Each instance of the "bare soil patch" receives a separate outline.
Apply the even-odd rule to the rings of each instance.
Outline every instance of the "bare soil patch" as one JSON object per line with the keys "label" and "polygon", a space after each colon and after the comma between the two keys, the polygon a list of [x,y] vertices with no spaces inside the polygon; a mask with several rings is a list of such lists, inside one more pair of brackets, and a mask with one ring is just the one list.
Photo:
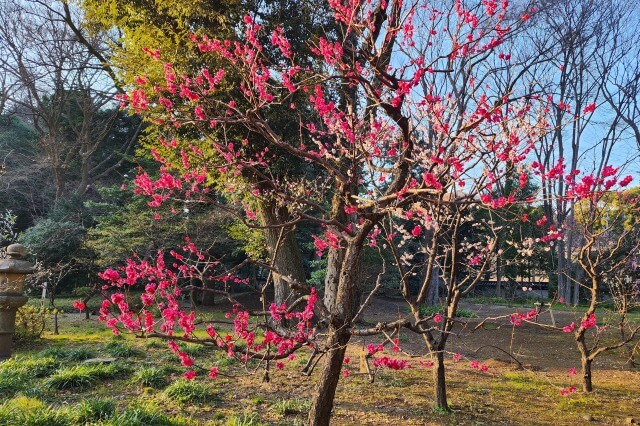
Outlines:
{"label": "bare soil patch", "polygon": [[[453,353],[460,352],[465,358],[478,359],[493,359],[503,362],[518,364],[518,361],[528,368],[541,371],[562,370],[579,367],[579,355],[576,348],[573,333],[565,333],[534,324],[524,323],[520,326],[513,326],[507,317],[514,312],[526,313],[535,307],[516,307],[462,303],[460,308],[475,313],[479,318],[460,318],[463,323],[455,329],[455,333],[449,340],[447,349]],[[364,321],[368,324],[392,321],[406,315],[408,311],[401,299],[389,297],[375,298],[365,312]],[[401,335],[402,349],[413,354],[425,354],[425,346],[420,337],[405,330]],[[618,369],[624,368],[625,359],[620,351],[601,355],[596,362],[595,368]],[[557,327],[580,321],[580,312],[554,309],[552,313]],[[553,321],[551,313],[544,309],[538,317],[537,324],[551,326]],[[608,338],[615,338],[613,331]],[[483,321],[483,325],[476,328]]]}

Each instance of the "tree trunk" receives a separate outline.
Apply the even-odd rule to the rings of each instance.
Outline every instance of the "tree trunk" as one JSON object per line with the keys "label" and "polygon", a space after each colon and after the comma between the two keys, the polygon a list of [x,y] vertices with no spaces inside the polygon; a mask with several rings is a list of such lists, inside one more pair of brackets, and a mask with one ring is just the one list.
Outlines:
{"label": "tree trunk", "polygon": [[575,280],[573,286],[573,298],[572,305],[576,307],[579,303],[580,297],[580,284],[584,279],[585,271],[579,264],[575,264],[575,271],[574,278]]}
{"label": "tree trunk", "polygon": [[576,307],[579,303],[579,293],[580,288],[578,282],[574,282],[573,285],[573,292],[572,297],[573,299],[571,304]]}
{"label": "tree trunk", "polygon": [[309,413],[308,422],[309,426],[328,426],[330,423],[330,418],[333,406],[337,385],[340,378],[342,366],[347,345],[351,334],[333,329],[330,330],[331,336],[327,344],[334,348],[328,353],[326,358],[312,405]]}
{"label": "tree trunk", "polygon": [[[618,325],[620,333],[621,342],[623,343],[623,349],[626,354],[627,358],[626,363],[626,367],[630,369],[635,369],[635,363],[634,352],[633,348],[629,344],[626,334],[625,327],[624,328],[625,320],[625,315],[623,314],[620,321],[619,325]],[[626,311],[626,302],[623,309]]]}
{"label": "tree trunk", "polygon": [[338,248],[339,249],[330,248],[327,255],[327,265],[324,286],[324,304],[329,311],[332,311],[336,304],[342,263],[344,259],[344,249]]}
{"label": "tree trunk", "polygon": [[[201,304],[204,306],[211,306],[215,305],[215,293],[207,291],[203,291],[202,293],[201,300]],[[213,283],[206,283],[204,284],[205,288],[213,287]],[[195,305],[191,308],[195,309]]]}
{"label": "tree trunk", "polygon": [[81,161],[80,168],[80,181],[76,187],[75,193],[79,196],[83,196],[87,191],[89,184],[90,154],[86,151],[88,150],[87,143],[87,138],[90,138],[90,136],[85,134],[81,136],[82,142],[80,145],[80,150],[79,157]]}
{"label": "tree trunk", "polygon": [[557,269],[558,301],[563,304],[569,304],[571,300],[568,300],[567,288],[568,286],[566,282],[565,269],[564,246],[560,241],[558,247]]}
{"label": "tree trunk", "polygon": [[624,351],[626,354],[626,358],[627,358],[625,363],[626,367],[630,370],[634,370],[636,366],[634,350],[633,349],[628,343],[624,343]]}
{"label": "tree trunk", "polygon": [[562,300],[564,297],[564,282],[562,272],[562,258],[561,249],[560,245],[561,243],[560,241],[556,247],[557,254],[554,260],[557,262],[555,266],[555,271],[549,270],[549,281],[551,282],[553,276],[555,276],[557,280],[557,292],[556,296],[558,303],[563,303]]}
{"label": "tree trunk", "polygon": [[54,330],[53,334],[55,335],[59,335],[58,316],[58,311],[56,308],[54,311]]}
{"label": "tree trunk", "polygon": [[439,265],[434,265],[433,272],[431,277],[431,281],[428,294],[426,303],[430,306],[434,306],[439,304],[439,292],[441,277],[441,273]]}
{"label": "tree trunk", "polygon": [[[592,362],[593,360],[589,358],[590,353],[586,341],[585,330],[581,327],[579,333],[576,338],[577,347],[581,355],[581,366],[583,378],[583,392],[590,392],[593,390],[592,381]],[[589,312],[585,313],[585,318],[588,316]]]}
{"label": "tree trunk", "polygon": [[275,303],[279,305],[283,303],[292,302],[288,299],[291,294],[289,283],[281,277],[285,276],[302,283],[306,282],[306,276],[303,268],[302,257],[295,236],[295,232],[293,227],[278,227],[290,220],[289,213],[285,207],[280,207],[273,203],[267,201],[261,204],[261,214],[264,225],[271,226],[277,226],[270,228],[265,228],[264,233],[268,250],[274,267],[279,273],[273,274],[274,290],[275,293],[274,298]]}
{"label": "tree trunk", "polygon": [[352,240],[347,247],[335,250],[328,259],[327,274],[331,271],[339,279],[328,282],[332,286],[337,284],[336,288],[325,288],[325,301],[330,301],[325,305],[330,314],[329,336],[327,342],[328,351],[321,376],[312,403],[307,423],[312,426],[323,426],[329,424],[336,389],[340,376],[346,348],[351,336],[349,329],[356,312],[355,301],[358,295],[359,267],[364,237],[368,234],[369,229],[364,229],[360,235]]}
{"label": "tree trunk", "polygon": [[584,356],[581,357],[581,362],[583,377],[583,392],[593,392],[592,379],[592,360]]}
{"label": "tree trunk", "polygon": [[503,296],[502,287],[502,269],[501,260],[499,256],[497,256],[496,259],[496,297],[500,298]]}
{"label": "tree trunk", "polygon": [[55,309],[55,286],[51,286],[53,287],[49,289],[49,301],[50,309]]}
{"label": "tree trunk", "polygon": [[434,383],[434,406],[445,411],[450,411],[447,400],[446,379],[444,361],[444,351],[441,350],[436,352],[436,360],[433,371]]}

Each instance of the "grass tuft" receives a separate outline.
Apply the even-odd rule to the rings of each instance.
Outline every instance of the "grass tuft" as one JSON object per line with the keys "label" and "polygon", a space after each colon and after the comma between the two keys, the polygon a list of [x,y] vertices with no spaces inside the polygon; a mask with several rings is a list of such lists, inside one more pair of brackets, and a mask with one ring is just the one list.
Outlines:
{"label": "grass tuft", "polygon": [[226,426],[261,426],[265,423],[260,422],[258,415],[255,413],[249,412],[245,412],[241,415],[235,415],[228,418],[226,422]]}
{"label": "grass tuft", "polygon": [[136,382],[144,386],[156,388],[161,388],[167,384],[167,377],[168,373],[165,369],[154,367],[146,367],[139,370],[134,374],[133,379]]}
{"label": "grass tuft", "polygon": [[59,370],[44,381],[44,385],[46,388],[58,390],[73,388],[88,387],[96,382],[96,378],[93,374],[93,370],[91,367],[82,365],[72,367]]}
{"label": "grass tuft", "polygon": [[208,387],[198,382],[181,379],[169,385],[165,390],[164,393],[168,398],[175,400],[180,403],[190,403],[205,402],[215,396],[215,393]]}
{"label": "grass tuft", "polygon": [[58,346],[52,347],[40,352],[40,357],[50,357],[56,359],[54,360],[63,361],[78,362],[95,357],[95,352],[90,349],[86,347],[68,348]]}
{"label": "grass tuft", "polygon": [[452,411],[435,405],[434,405],[432,406],[431,407],[431,411],[436,414],[443,415],[448,415],[452,414]]}
{"label": "grass tuft", "polygon": [[137,349],[130,346],[125,343],[117,341],[113,341],[108,343],[103,347],[103,351],[112,356],[122,358],[139,357],[143,355],[142,352]]}
{"label": "grass tuft", "polygon": [[14,370],[6,369],[0,370],[0,395],[6,397],[10,397],[19,392],[26,390],[29,384],[29,375],[23,370],[18,369]]}
{"label": "grass tuft", "polygon": [[5,372],[20,372],[32,377],[45,377],[51,374],[60,367],[60,361],[58,361],[52,357],[35,358],[22,356],[17,356],[5,361],[0,364],[0,373]]}
{"label": "grass tuft", "polygon": [[114,401],[110,399],[95,398],[84,400],[75,407],[72,413],[74,420],[77,424],[91,424],[95,422],[108,420],[113,417],[115,413],[116,405]]}
{"label": "grass tuft", "polygon": [[159,340],[150,340],[149,342],[145,344],[145,347],[151,349],[151,348],[155,348],[166,349],[167,347],[167,345],[163,342]]}
{"label": "grass tuft", "polygon": [[[443,306],[437,305],[422,305],[420,308],[420,313],[425,316],[429,316],[434,315],[439,313],[442,314],[445,310]],[[455,313],[456,318],[478,318],[478,315],[474,312],[468,309],[458,308]]]}
{"label": "grass tuft", "polygon": [[211,351],[211,349],[204,345],[196,344],[189,344],[191,343],[187,344],[181,345],[181,350],[191,356],[195,356],[205,354]]}
{"label": "grass tuft", "polygon": [[111,426],[186,426],[194,424],[193,420],[180,417],[170,417],[164,414],[160,408],[149,403],[130,405],[128,408],[118,415],[113,417],[111,421],[104,424]]}
{"label": "grass tuft", "polygon": [[99,379],[106,379],[127,374],[131,370],[127,368],[115,363],[113,364],[96,364],[88,365],[84,364],[58,370],[58,371],[44,381],[43,384],[46,388],[59,390],[64,389],[83,387],[89,386],[93,384]]}
{"label": "grass tuft", "polygon": [[575,396],[563,398],[559,400],[558,407],[562,410],[567,410],[588,409],[596,404],[597,400],[593,397],[585,395],[575,395]]}
{"label": "grass tuft", "polygon": [[3,403],[0,407],[0,426],[18,425],[23,426],[69,426],[74,424],[69,409],[65,407],[57,408],[46,406],[43,402],[36,398],[31,398],[23,396],[19,396]]}
{"label": "grass tuft", "polygon": [[277,413],[285,416],[288,415],[292,415],[304,413],[309,411],[310,407],[310,401],[303,399],[296,398],[294,399],[286,399],[279,401],[273,405],[272,404],[272,409]]}

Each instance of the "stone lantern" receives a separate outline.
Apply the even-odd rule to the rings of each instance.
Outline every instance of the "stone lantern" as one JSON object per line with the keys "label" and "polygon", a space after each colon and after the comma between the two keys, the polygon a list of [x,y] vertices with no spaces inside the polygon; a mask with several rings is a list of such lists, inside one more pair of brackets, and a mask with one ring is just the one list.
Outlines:
{"label": "stone lantern", "polygon": [[12,340],[15,329],[15,317],[18,308],[22,306],[27,302],[28,298],[22,294],[26,276],[34,271],[34,265],[21,259],[26,255],[26,248],[20,244],[12,244],[7,247],[6,251],[8,258],[0,261],[0,361],[11,357],[12,347]]}

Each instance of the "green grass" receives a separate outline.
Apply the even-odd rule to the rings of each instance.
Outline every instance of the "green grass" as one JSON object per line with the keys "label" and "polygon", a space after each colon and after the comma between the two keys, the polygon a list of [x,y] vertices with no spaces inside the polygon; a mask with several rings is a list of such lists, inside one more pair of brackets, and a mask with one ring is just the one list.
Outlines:
{"label": "green grass", "polygon": [[32,396],[36,395],[42,390],[36,380],[53,374],[59,368],[60,362],[50,357],[43,358],[39,358],[31,356],[18,356],[0,363],[0,396],[5,397],[11,397],[19,393]]}
{"label": "green grass", "polygon": [[143,355],[141,351],[123,342],[117,341],[112,341],[103,346],[102,350],[109,355],[116,357],[122,358],[139,357]]}
{"label": "green grass", "polygon": [[193,419],[175,415],[169,416],[163,413],[161,408],[148,402],[144,402],[133,404],[118,414],[116,404],[112,399],[89,398],[73,406],[61,406],[47,405],[39,399],[19,396],[0,404],[0,426],[65,426],[88,425],[115,426],[184,426],[195,425],[199,423]]}
{"label": "green grass", "polygon": [[[67,313],[72,313],[77,314],[80,312],[75,308],[73,306],[73,302],[83,298],[79,296],[69,296],[67,297],[63,296],[61,297],[59,296],[55,298],[55,307],[60,311]],[[102,300],[103,299],[99,296],[91,298],[87,304],[87,308],[91,311],[97,311],[100,307]],[[36,306],[38,307],[42,305],[42,299],[38,298],[30,298],[27,305],[32,306]],[[49,307],[49,300],[46,300],[44,304],[45,307]],[[81,314],[84,315],[84,312]]]}
{"label": "green grass", "polygon": [[9,369],[4,369],[0,371],[0,396],[6,397],[10,397],[19,392],[26,390],[29,385],[30,375],[23,370],[17,369],[13,370]]}
{"label": "green grass", "polygon": [[87,366],[74,366],[74,367],[62,369],[58,371],[49,378],[45,380],[44,385],[47,388],[55,390],[59,390],[71,388],[87,387],[95,383],[97,379],[93,374],[93,369]]}
{"label": "green grass", "polygon": [[57,346],[53,346],[40,352],[40,356],[54,358],[55,360],[69,362],[77,362],[92,358],[96,356],[96,353],[92,350],[83,346],[74,348]]}
{"label": "green grass", "polygon": [[99,421],[104,421],[110,419],[115,415],[116,405],[113,400],[105,398],[91,398],[82,401],[75,407],[72,413],[75,422],[79,424],[90,424]]}
{"label": "green grass", "polygon": [[376,380],[377,382],[385,387],[391,387],[402,388],[407,385],[405,378],[397,374],[393,371],[389,371],[382,374],[377,375]]}
{"label": "green grass", "polygon": [[522,296],[518,296],[511,298],[506,298],[491,296],[479,296],[475,297],[468,297],[464,299],[467,302],[475,304],[490,305],[517,306],[533,307],[534,303],[543,301],[548,304],[549,300],[541,299],[537,297]]}
{"label": "green grass", "polygon": [[[182,378],[183,369],[162,339],[135,339],[128,335],[116,338],[94,319],[85,322],[77,313],[60,316],[61,336],[45,334],[41,342],[50,348],[36,353],[34,348],[17,348],[14,359],[0,364],[0,426],[6,425],[179,426],[193,425],[216,426],[302,425],[307,412],[315,378],[291,376],[293,369],[304,364],[310,353],[303,350],[285,371],[272,371],[272,383],[260,383],[261,372],[246,367],[221,351],[213,351],[198,345],[180,344],[181,349],[191,354],[206,367],[216,364],[221,370],[221,377],[211,382],[203,373],[190,383]],[[541,424],[580,424],[583,415],[588,412],[602,424],[611,424],[632,414],[640,388],[628,372],[616,372],[612,376],[596,375],[596,397],[585,396],[579,391],[566,397],[559,397],[560,390],[576,382],[565,371],[522,371],[498,362],[490,365],[490,372],[482,374],[472,370],[464,363],[455,364],[448,360],[449,398],[455,412],[447,413],[431,410],[431,370],[417,367],[403,371],[380,370],[373,385],[363,376],[355,375],[339,380],[334,424],[375,424],[380,425],[405,424],[501,424],[515,418],[538,418]],[[114,356],[122,360],[112,364],[81,364],[85,358]],[[362,348],[358,344],[349,346],[349,356],[356,360]],[[403,343],[415,342],[415,338],[404,332],[401,337]],[[534,344],[544,348],[546,335],[542,334]],[[542,350],[540,362],[550,355]],[[72,382],[64,383],[71,378],[81,383],[77,386]],[[503,328],[486,333],[504,333]]]}
{"label": "green grass", "polygon": [[559,400],[558,404],[558,408],[565,410],[573,410],[588,409],[593,406],[597,402],[596,398],[591,396],[583,395],[577,394],[579,395],[574,396],[571,398],[563,398]]}
{"label": "green grass", "polygon": [[34,377],[39,378],[48,376],[54,373],[60,366],[60,361],[57,360],[51,357],[46,357],[44,358],[37,358],[23,359],[16,362],[19,366],[18,368],[24,369],[27,373],[32,375]]}
{"label": "green grass", "polygon": [[225,426],[261,426],[265,424],[260,421],[258,415],[255,413],[245,412],[241,415],[235,415],[227,419]]}
{"label": "green grass", "polygon": [[108,425],[113,426],[172,426],[180,424],[179,422],[173,420],[162,412],[159,408],[150,406],[138,406],[134,407],[130,407],[111,421]]}
{"label": "green grass", "polygon": [[272,406],[272,410],[279,414],[284,416],[291,415],[300,414],[308,412],[310,408],[310,401],[303,399],[296,398],[294,399],[287,399],[281,400],[276,403]]}
{"label": "green grass", "polygon": [[145,367],[136,371],[133,376],[133,380],[141,385],[149,387],[158,388],[164,387],[167,383],[167,379],[168,373],[167,369],[155,367]]}
{"label": "green grass", "polygon": [[528,391],[537,390],[542,392],[547,388],[549,384],[530,373],[520,372],[507,372],[502,376],[505,381],[501,384],[497,384],[497,386],[519,391]]}
{"label": "green grass", "polygon": [[[444,307],[439,305],[424,305],[420,307],[420,313],[425,316],[429,316],[444,312]],[[478,315],[470,310],[460,308],[456,310],[456,318],[478,318]]]}
{"label": "green grass", "polygon": [[129,372],[129,368],[114,363],[112,364],[83,364],[65,368],[59,370],[45,380],[43,384],[47,389],[58,390],[91,386],[100,379],[106,379],[121,376]]}
{"label": "green grass", "polygon": [[69,426],[74,424],[70,410],[66,407],[62,407],[56,408],[46,405],[38,399],[22,396],[18,396],[3,403],[0,407],[0,426]]}
{"label": "green grass", "polygon": [[430,407],[432,412],[439,415],[444,416],[450,415],[451,413],[445,409],[434,405]]}
{"label": "green grass", "polygon": [[206,354],[211,352],[211,349],[203,345],[195,344],[182,344],[180,348],[184,352],[191,356],[194,356]]}
{"label": "green grass", "polygon": [[152,339],[147,343],[145,344],[145,348],[150,349],[154,349],[158,348],[165,349],[167,348],[167,344],[161,341],[162,340]]}
{"label": "green grass", "polygon": [[181,416],[173,415],[169,416],[163,413],[161,408],[151,403],[145,402],[146,403],[133,404],[121,413],[113,418],[110,422],[103,424],[106,426],[191,426],[200,424],[193,419]]}
{"label": "green grass", "polygon": [[168,398],[176,401],[182,404],[187,403],[209,402],[215,398],[216,394],[207,386],[195,381],[190,380],[180,379],[168,386],[164,391],[164,395]]}

